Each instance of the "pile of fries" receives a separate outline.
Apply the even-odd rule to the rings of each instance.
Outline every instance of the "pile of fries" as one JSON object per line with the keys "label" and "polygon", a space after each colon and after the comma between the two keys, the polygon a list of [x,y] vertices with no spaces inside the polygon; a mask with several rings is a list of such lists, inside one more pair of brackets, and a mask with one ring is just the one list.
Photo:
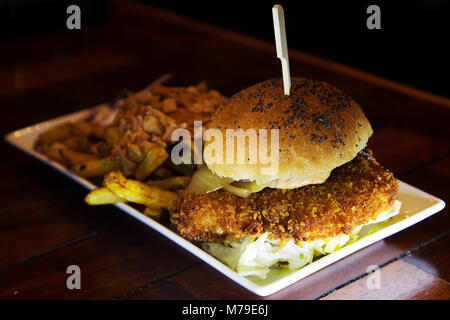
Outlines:
{"label": "pile of fries", "polygon": [[185,187],[189,181],[190,177],[174,177],[159,181],[155,181],[160,187],[155,186],[150,184],[136,180],[128,179],[118,170],[114,170],[105,175],[104,182],[104,187],[97,188],[89,193],[85,199],[86,202],[91,205],[110,204],[122,202],[130,202],[140,204],[145,206],[144,213],[155,218],[160,218],[164,209],[168,209],[177,198],[177,194],[168,190],[171,189],[177,189],[181,187]]}
{"label": "pile of fries", "polygon": [[99,187],[88,194],[85,200],[89,205],[100,205],[127,202],[143,206],[143,213],[159,220],[163,213],[177,200],[179,192],[187,187],[193,173],[197,169],[195,165],[174,165],[169,156],[172,145],[168,137],[175,128],[190,128],[195,120],[202,119],[206,124],[218,106],[227,101],[217,90],[209,90],[203,82],[196,86],[184,87],[167,87],[159,84],[136,93],[129,92],[109,105],[105,105],[87,119],[59,125],[40,134],[35,148],[52,160],[59,162],[76,174],[91,181]]}
{"label": "pile of fries", "polygon": [[104,148],[108,148],[108,144],[107,140],[108,132],[105,127],[82,120],[72,123],[66,123],[52,128],[42,133],[39,137],[37,148],[45,154],[51,159],[60,163],[69,168],[76,174],[85,178],[92,178],[101,177],[107,173],[117,168],[118,162],[107,156],[107,152]]}

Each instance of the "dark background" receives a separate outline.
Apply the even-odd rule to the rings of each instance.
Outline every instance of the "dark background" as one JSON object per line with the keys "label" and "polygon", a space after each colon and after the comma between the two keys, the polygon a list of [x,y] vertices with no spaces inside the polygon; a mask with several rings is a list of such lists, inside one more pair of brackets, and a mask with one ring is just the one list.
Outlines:
{"label": "dark background", "polygon": [[[450,0],[372,1],[268,1],[264,0],[254,1],[221,0],[207,1],[181,1],[147,0],[142,2],[168,9],[213,24],[274,42],[271,7],[276,3],[283,5],[285,11],[288,46],[293,48],[344,63],[366,71],[441,95],[450,96],[448,79],[449,67],[449,42]],[[31,33],[44,33],[56,29],[64,28],[67,18],[66,9],[69,4],[79,4],[82,14],[82,28],[107,22],[109,1],[105,0],[90,1],[86,0],[73,1],[43,0],[0,0],[0,34],[2,38],[13,38],[17,40]],[[372,4],[377,4],[381,9],[381,30],[369,30],[366,26],[367,17],[366,8]]]}

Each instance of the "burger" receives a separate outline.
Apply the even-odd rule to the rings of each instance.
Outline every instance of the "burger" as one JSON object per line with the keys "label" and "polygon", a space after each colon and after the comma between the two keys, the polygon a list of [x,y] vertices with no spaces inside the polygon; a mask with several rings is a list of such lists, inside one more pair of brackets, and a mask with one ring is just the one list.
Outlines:
{"label": "burger", "polygon": [[[233,145],[232,149],[222,148],[223,152],[207,153],[208,147],[217,142],[217,138],[206,141],[203,156],[205,165],[195,173],[189,186],[170,212],[171,223],[182,236],[201,245],[205,250],[244,276],[266,278],[271,271],[284,270],[296,270],[324,255],[333,252],[355,240],[363,226],[383,221],[399,213],[401,203],[397,200],[398,182],[391,172],[380,165],[366,146],[373,130],[361,107],[348,95],[327,83],[301,78],[292,78],[290,95],[284,95],[282,79],[273,79],[259,83],[237,93],[224,105],[217,109],[208,127],[218,135],[225,137],[242,132],[256,132],[257,138],[267,144],[267,151],[277,162],[274,170],[262,170],[268,167],[258,152],[256,161],[252,159],[251,139],[245,139],[243,143]],[[244,162],[236,162],[239,153],[243,154]]]}

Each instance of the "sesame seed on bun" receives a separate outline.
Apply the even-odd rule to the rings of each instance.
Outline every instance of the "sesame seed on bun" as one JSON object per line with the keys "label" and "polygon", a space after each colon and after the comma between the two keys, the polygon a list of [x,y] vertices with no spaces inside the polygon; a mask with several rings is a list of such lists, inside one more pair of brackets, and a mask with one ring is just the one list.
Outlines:
{"label": "sesame seed on bun", "polygon": [[240,180],[255,181],[259,184],[268,184],[275,188],[294,188],[304,185],[324,182],[332,170],[352,160],[366,145],[373,131],[360,106],[349,96],[340,90],[324,82],[295,77],[291,81],[291,90],[289,96],[284,95],[282,78],[268,80],[254,85],[237,93],[223,106],[217,109],[210,126],[221,131],[225,138],[227,129],[242,130],[255,129],[268,129],[267,142],[269,151],[271,140],[270,129],[278,129],[279,158],[277,173],[261,175],[261,169],[268,166],[260,162],[239,164],[215,163],[209,154],[204,153],[204,159],[208,167],[218,176],[231,178],[236,181]]}

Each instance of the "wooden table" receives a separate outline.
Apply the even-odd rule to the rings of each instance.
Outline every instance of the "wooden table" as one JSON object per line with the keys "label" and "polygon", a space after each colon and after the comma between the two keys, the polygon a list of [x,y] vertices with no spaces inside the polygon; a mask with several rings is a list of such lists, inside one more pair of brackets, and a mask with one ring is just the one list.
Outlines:
{"label": "wooden table", "polygon": [[[1,141],[2,164],[0,168],[0,298],[7,299],[262,299],[247,291],[161,235],[112,207],[88,207],[83,201],[86,190],[42,164]],[[205,79],[210,86],[228,95],[254,83],[280,75],[279,62],[276,58],[274,45],[139,4],[113,2],[108,23],[84,28],[79,31],[53,31],[43,35],[35,35],[2,44],[0,78],[1,133],[111,100],[123,88],[138,90],[164,73],[172,72],[175,76],[171,84],[193,84]],[[379,161],[394,172],[397,177],[448,202],[450,198],[450,142],[449,138],[450,100],[411,88],[326,60],[290,50],[291,74],[327,81],[344,90],[362,105],[375,130],[369,144]],[[450,243],[450,218],[446,209],[427,220],[364,249],[265,299],[450,299],[450,257],[448,247]],[[68,265],[79,265],[82,273],[82,290],[68,290],[66,286]],[[368,265],[380,266],[382,288],[373,291],[367,288]]]}

